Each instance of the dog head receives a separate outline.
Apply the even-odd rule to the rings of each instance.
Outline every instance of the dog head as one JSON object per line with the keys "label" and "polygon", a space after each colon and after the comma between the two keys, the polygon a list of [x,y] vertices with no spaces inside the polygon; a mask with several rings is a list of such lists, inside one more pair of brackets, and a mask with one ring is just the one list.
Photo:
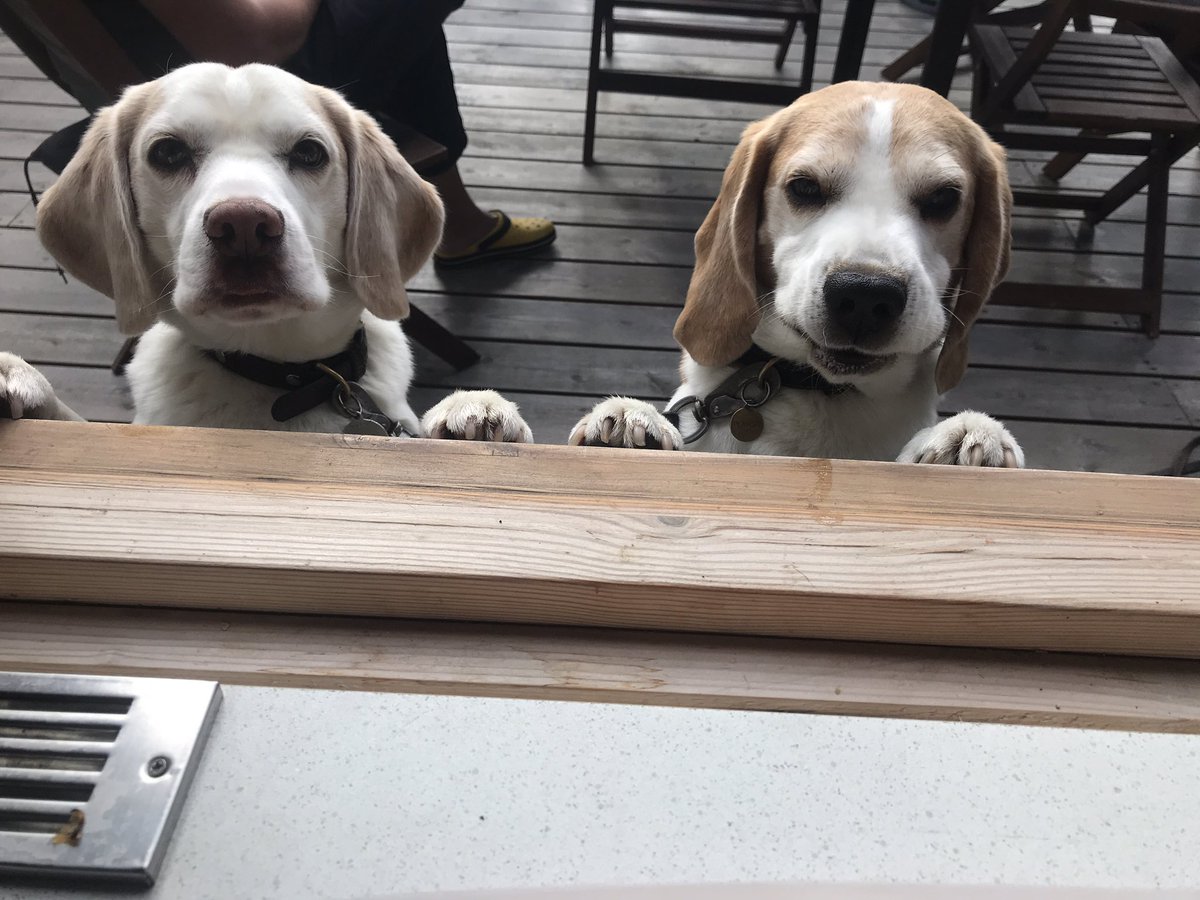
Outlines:
{"label": "dog head", "polygon": [[836,383],[863,382],[942,343],[935,370],[939,392],[958,384],[966,368],[968,331],[1009,264],[1011,198],[1003,150],[947,100],[916,86],[847,82],[806,95],[787,108],[747,128],[725,172],[719,196],[696,236],[696,262],[684,310],[676,324],[675,337],[693,359],[704,365],[726,365],[748,348],[757,329],[767,330],[790,357],[808,362]]}
{"label": "dog head", "polygon": [[186,66],[155,81],[128,89],[118,103],[99,112],[75,157],[38,205],[37,231],[44,244],[69,273],[114,299],[122,331],[140,334],[164,312],[188,322],[227,329],[282,321],[335,305],[354,304],[388,320],[402,318],[409,312],[404,284],[421,267],[439,241],[444,213],[435,189],[420,179],[370,117],[350,107],[337,93],[311,85],[279,69],[258,64],[235,68],[206,63]]}

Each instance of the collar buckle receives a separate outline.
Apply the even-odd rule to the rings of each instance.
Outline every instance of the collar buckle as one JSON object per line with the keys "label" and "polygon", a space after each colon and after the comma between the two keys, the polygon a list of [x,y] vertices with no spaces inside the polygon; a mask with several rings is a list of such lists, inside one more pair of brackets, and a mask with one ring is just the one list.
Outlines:
{"label": "collar buckle", "polygon": [[664,416],[678,427],[681,410],[690,409],[700,428],[684,438],[684,444],[691,444],[705,434],[715,419],[732,418],[730,431],[736,439],[746,443],[755,439],[762,433],[763,421],[757,409],[767,403],[784,388],[800,390],[818,390],[831,398],[854,389],[851,385],[836,385],[829,382],[810,366],[796,364],[768,353],[756,345],[752,347],[736,361],[737,371],[703,398],[688,396],[681,398],[664,411]]}

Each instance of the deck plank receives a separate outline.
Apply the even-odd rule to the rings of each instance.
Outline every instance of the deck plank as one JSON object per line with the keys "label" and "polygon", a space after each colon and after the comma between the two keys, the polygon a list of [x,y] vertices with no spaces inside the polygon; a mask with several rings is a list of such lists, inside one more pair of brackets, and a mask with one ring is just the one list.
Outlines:
{"label": "deck plank", "polygon": [[[446,30],[471,144],[461,164],[464,179],[484,207],[553,217],[560,225],[560,241],[535,259],[443,274],[428,268],[413,281],[413,301],[482,349],[484,362],[459,375],[421,350],[415,406],[427,406],[458,385],[507,389],[521,403],[539,438],[556,444],[592,401],[614,391],[660,400],[674,390],[677,352],[669,331],[688,281],[694,230],[707,212],[732,146],[745,124],[771,111],[760,105],[609,94],[601,95],[597,167],[579,165],[591,0],[473,0],[450,18]],[[1200,154],[1191,153],[1172,170],[1163,338],[1144,339],[1131,317],[993,306],[973,336],[973,368],[962,386],[945,399],[944,414],[971,405],[1010,418],[1033,463],[1058,468],[1135,472],[1161,467],[1200,419]],[[21,160],[49,133],[85,114],[4,39],[0,39],[0,335],[3,346],[42,362],[67,401],[92,419],[125,422],[132,414],[126,387],[106,368],[119,343],[110,300],[59,274],[36,240]],[[1077,246],[1074,214],[1020,209],[1014,224],[1014,278],[1062,283],[1133,284],[1138,280],[1145,201],[1138,195],[1100,226],[1089,246]],[[799,76],[800,37],[781,76],[775,74],[762,47],[623,33],[614,64],[788,79]],[[927,31],[929,20],[895,0],[879,0],[863,63],[867,79]],[[1061,189],[1097,191],[1121,176],[1128,161],[1094,154],[1061,182]],[[820,28],[816,80],[828,77],[842,20],[841,0],[827,0]],[[1014,183],[1052,190],[1037,173],[1047,154],[1013,153],[1010,166]],[[965,104],[968,77],[960,71],[951,99]],[[35,165],[31,173],[39,191],[54,175]]]}

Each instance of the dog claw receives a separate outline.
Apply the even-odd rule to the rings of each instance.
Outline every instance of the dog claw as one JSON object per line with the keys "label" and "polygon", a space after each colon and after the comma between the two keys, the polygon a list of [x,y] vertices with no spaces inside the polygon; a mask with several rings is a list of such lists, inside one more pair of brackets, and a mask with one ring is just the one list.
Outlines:
{"label": "dog claw", "polygon": [[1012,449],[1006,447],[1004,450],[1004,466],[1010,468],[1019,468],[1019,466],[1015,455]]}
{"label": "dog claw", "polygon": [[571,445],[600,446],[634,449],[672,449],[681,445],[681,440],[673,425],[649,404],[627,398],[613,397],[599,404],[580,420],[570,434],[568,441]]}
{"label": "dog claw", "polygon": [[983,460],[984,454],[983,446],[978,445],[974,445],[967,451],[967,464],[970,466],[980,466]]}

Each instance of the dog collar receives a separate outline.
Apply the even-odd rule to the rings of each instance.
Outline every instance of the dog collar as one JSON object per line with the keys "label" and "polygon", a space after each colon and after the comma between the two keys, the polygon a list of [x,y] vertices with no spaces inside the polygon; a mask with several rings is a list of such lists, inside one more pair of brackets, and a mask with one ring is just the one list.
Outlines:
{"label": "dog collar", "polygon": [[705,433],[714,419],[730,418],[730,433],[741,442],[753,441],[761,435],[764,423],[758,407],[763,406],[783,388],[821,392],[830,398],[853,390],[853,385],[833,385],[811,366],[794,363],[769,353],[753,343],[750,348],[735,361],[738,370],[703,398],[692,396],[681,398],[664,411],[664,416],[678,428],[682,411],[688,408],[700,427],[683,440],[685,444],[693,443]]}
{"label": "dog collar", "polygon": [[287,390],[272,404],[272,416],[276,421],[284,422],[313,409],[340,393],[339,389],[347,390],[365,374],[367,361],[367,346],[365,329],[359,328],[346,348],[334,356],[303,362],[276,362],[253,354],[207,350],[204,354],[232,372],[257,383]]}
{"label": "dog collar", "polygon": [[741,369],[756,365],[761,366],[774,361],[774,370],[779,373],[781,386],[798,390],[820,391],[828,396],[836,396],[853,389],[853,385],[843,384],[833,384],[823,377],[814,367],[804,364],[800,364],[772,355],[756,344],[752,344],[750,348],[733,363]]}

